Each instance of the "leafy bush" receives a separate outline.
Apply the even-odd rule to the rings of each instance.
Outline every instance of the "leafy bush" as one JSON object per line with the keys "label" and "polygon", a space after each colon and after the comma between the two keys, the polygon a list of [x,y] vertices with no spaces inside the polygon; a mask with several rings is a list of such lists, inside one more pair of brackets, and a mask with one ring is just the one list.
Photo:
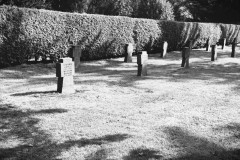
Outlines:
{"label": "leafy bush", "polygon": [[4,10],[0,10],[1,20],[0,27],[1,31],[0,42],[1,40],[0,47],[0,66],[3,65],[7,66],[11,64],[20,64],[25,62],[27,58],[31,53],[29,47],[29,41],[25,36],[21,22],[23,14],[23,12],[21,11],[10,8],[9,12],[8,12]]}
{"label": "leafy bush", "polygon": [[98,15],[75,14],[71,13],[66,13],[51,11],[10,7],[5,6],[0,8],[0,17],[1,15],[0,28],[1,31],[0,36],[0,62],[1,66],[5,66],[13,64],[23,63],[27,60],[29,56],[43,56],[51,54],[56,54],[56,56],[65,56],[70,46],[70,42],[76,44],[80,44],[83,51],[82,58],[83,60],[87,60],[114,57],[123,55],[124,51],[124,45],[127,43],[133,43],[133,30],[135,23],[133,19],[125,17],[114,17]]}
{"label": "leafy bush", "polygon": [[161,28],[158,27],[158,25],[157,21],[153,20],[141,19],[135,19],[135,25],[133,30],[134,36],[134,41],[136,44],[136,49],[139,50],[144,50],[148,51],[148,53],[155,49],[159,47],[159,43],[158,43],[161,38]]}
{"label": "leafy bush", "polygon": [[208,38],[209,38],[212,44],[216,44],[220,38],[221,34],[221,32],[220,28],[217,24],[209,23],[185,22],[165,21],[160,21],[159,23],[159,27],[162,28],[163,34],[162,40],[168,41],[169,47],[170,50],[174,50],[179,49],[187,45],[189,45],[190,40],[194,41],[193,42],[193,47],[203,47],[205,44]]}
{"label": "leafy bush", "polygon": [[66,56],[72,43],[81,46],[82,52],[82,60],[89,60],[124,56],[124,47],[126,43],[135,43],[138,50],[146,50],[151,53],[162,48],[162,41],[168,41],[169,46],[169,50],[173,50],[180,49],[188,44],[191,39],[194,43],[194,47],[201,47],[205,45],[207,39],[209,38],[212,44],[216,43],[221,37],[226,37],[229,43],[239,32],[239,26],[235,25],[204,23],[198,23],[167,21],[160,21],[148,19],[142,19],[114,16],[93,15],[72,13],[68,13],[52,11],[0,6],[0,67],[5,66],[24,63],[30,57],[46,56],[59,57]]}
{"label": "leafy bush", "polygon": [[234,42],[232,41],[236,38],[237,38],[237,42],[240,42],[240,25],[228,24],[220,24],[220,25],[222,32],[222,37],[220,38],[226,38],[226,43],[229,44]]}

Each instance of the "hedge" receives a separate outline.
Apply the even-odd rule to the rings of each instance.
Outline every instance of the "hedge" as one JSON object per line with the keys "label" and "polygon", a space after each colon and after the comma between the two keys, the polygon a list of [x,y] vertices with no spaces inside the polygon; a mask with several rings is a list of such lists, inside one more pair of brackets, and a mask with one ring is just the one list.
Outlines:
{"label": "hedge", "polygon": [[186,22],[165,21],[163,21],[159,23],[159,27],[162,28],[163,32],[163,39],[168,42],[170,51],[171,50],[178,50],[182,48],[184,46],[189,45],[189,41],[192,40],[193,42],[194,47],[204,47],[207,40],[209,37],[211,44],[217,43],[221,36],[221,32],[220,27],[216,24],[210,23],[206,23]]}
{"label": "hedge", "polygon": [[222,37],[220,38],[226,38],[226,43],[229,44],[233,43],[233,41],[236,37],[237,38],[237,42],[240,42],[240,25],[228,24],[220,24],[220,25],[222,32]]}
{"label": "hedge", "polygon": [[221,38],[226,38],[230,44],[234,38],[239,36],[239,26],[230,24],[197,23],[191,22],[160,21],[148,19],[141,19],[116,16],[111,16],[71,13],[32,9],[4,6],[0,6],[0,67],[16,64],[20,64],[25,62],[32,56],[39,56],[53,55],[53,57],[65,56],[69,49],[71,43],[82,46],[82,60],[90,60],[124,56],[124,47],[126,43],[135,43],[137,50],[146,50],[150,53],[160,49],[163,41],[168,41],[170,50],[180,49],[184,46],[188,45],[189,40],[193,40],[195,47],[203,47],[209,37],[212,43],[216,43]]}

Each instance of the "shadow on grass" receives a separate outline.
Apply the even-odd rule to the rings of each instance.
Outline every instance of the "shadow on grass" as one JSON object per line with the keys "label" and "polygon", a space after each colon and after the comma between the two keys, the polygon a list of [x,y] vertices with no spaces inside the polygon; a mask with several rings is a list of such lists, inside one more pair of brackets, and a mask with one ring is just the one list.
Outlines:
{"label": "shadow on grass", "polygon": [[87,160],[105,160],[109,157],[108,156],[107,150],[104,149],[100,149],[96,152],[91,154],[84,159]]}
{"label": "shadow on grass", "polygon": [[147,149],[137,148],[139,149],[135,149],[130,152],[129,155],[123,158],[125,160],[158,160],[163,159],[163,156],[160,155],[158,151],[150,150],[151,149]]}
{"label": "shadow on grass", "polygon": [[[221,84],[234,84],[235,89],[237,92],[240,88],[240,84],[238,82],[240,75],[240,67],[239,63],[235,63],[223,62],[222,64],[218,64],[211,62],[211,53],[203,50],[194,50],[190,58],[190,69],[185,69],[181,68],[181,51],[176,51],[169,53],[165,59],[161,59],[158,54],[149,55],[149,59],[148,70],[149,75],[145,77],[137,77],[137,66],[136,62],[128,64],[123,62],[124,58],[121,60],[112,59],[96,61],[89,62],[85,62],[81,63],[80,69],[76,72],[75,79],[75,84],[86,84],[105,83],[109,86],[131,87],[136,88],[136,82],[141,81],[154,79],[157,80],[163,80],[175,82],[177,81],[186,82],[190,80],[214,80],[213,84],[214,83]],[[30,72],[26,78],[27,80],[26,84],[20,84],[24,86],[27,86],[50,83],[53,84],[57,82],[57,78],[47,78],[39,77],[31,78],[30,74],[36,75],[33,69],[31,74]],[[21,70],[18,70],[16,77],[11,77],[11,72],[3,72],[3,77],[8,76],[13,79],[22,74]],[[225,52],[220,52],[219,55],[219,59],[229,57],[231,53]],[[109,79],[103,80],[100,76],[108,76]],[[86,75],[88,79],[82,80],[81,77]],[[118,82],[114,81],[114,77],[118,79]],[[25,95],[30,95],[33,93],[25,93]],[[196,60],[192,61],[193,58],[199,58]],[[38,66],[34,68],[37,69],[42,66]],[[42,70],[47,70],[47,65],[46,67]],[[13,96],[22,96],[17,94],[16,94]],[[12,68],[11,71],[15,69],[16,68]],[[23,69],[27,71],[27,68]],[[25,76],[20,76],[23,78]],[[111,79],[113,77],[113,82]],[[217,79],[219,81],[214,81]],[[136,57],[133,59],[136,60]],[[24,96],[24,93],[21,95]]]}
{"label": "shadow on grass", "polygon": [[19,93],[13,94],[10,96],[25,96],[39,94],[50,94],[59,93],[56,91],[44,91],[40,92],[31,92]]}
{"label": "shadow on grass", "polygon": [[[221,145],[210,141],[204,137],[200,137],[185,130],[179,127],[167,127],[162,130],[167,134],[167,139],[170,143],[172,149],[178,149],[177,157],[173,158],[166,158],[161,155],[161,151],[151,149],[141,148],[134,149],[130,151],[128,155],[124,157],[124,160],[240,160],[240,146],[236,149],[227,149]],[[236,139],[231,142],[237,142],[239,145],[240,137],[240,124],[230,124],[228,125],[219,127],[214,130],[220,132],[226,131],[232,133],[233,137]]]}
{"label": "shadow on grass", "polygon": [[68,111],[69,110],[63,109],[42,109],[44,110],[35,111],[31,111],[28,113],[35,114],[51,114],[64,113]]}
{"label": "shadow on grass", "polygon": [[240,87],[239,86],[239,84],[237,83],[239,80],[240,72],[239,74],[240,67],[238,63],[234,63],[216,64],[209,64],[198,62],[194,62],[193,64],[192,62],[192,67],[189,69],[180,69],[173,72],[172,71],[172,76],[169,77],[169,80],[183,80],[187,82],[187,80],[218,80],[214,82],[217,84],[236,84],[236,88]]}
{"label": "shadow on grass", "polygon": [[28,79],[32,77],[33,76],[39,76],[52,74],[56,72],[55,66],[56,65],[52,63],[50,64],[44,64],[40,63],[38,64],[34,64],[30,65],[28,64],[24,64],[12,67],[5,68],[1,70],[0,71],[0,78],[8,79],[12,79],[16,78],[21,79]]}
{"label": "shadow on grass", "polygon": [[[224,62],[220,64],[215,63],[210,61],[210,56],[202,55],[204,54],[199,54],[200,60],[196,60],[192,61],[190,59],[190,68],[188,69],[181,68],[181,60],[179,60],[179,64],[173,63],[169,63],[161,64],[160,60],[158,65],[157,61],[148,64],[148,76],[142,77],[137,76],[137,66],[132,66],[128,69],[121,67],[120,63],[111,64],[113,68],[109,69],[107,65],[98,69],[98,67],[94,68],[94,67],[91,68],[93,72],[89,71],[90,72],[83,72],[84,74],[93,73],[97,76],[107,76],[110,78],[104,81],[100,78],[96,79],[96,78],[92,79],[90,74],[88,75],[89,79],[87,80],[80,80],[81,74],[79,74],[79,78],[80,79],[76,78],[76,84],[86,84],[105,83],[110,86],[114,86],[114,85],[122,87],[129,87],[136,88],[136,82],[140,81],[149,80],[164,80],[172,82],[180,81],[186,83],[192,80],[208,80],[213,82],[211,83],[222,84],[228,84],[235,85],[233,89],[237,92],[240,88],[240,84],[238,83],[240,75],[240,67],[239,63],[233,62]],[[118,78],[118,82],[114,81],[114,78]],[[155,60],[157,58],[151,57],[152,60]],[[131,69],[134,67],[136,67],[136,69]],[[209,58],[209,60],[205,58]],[[113,78],[113,80],[110,79]],[[163,61],[167,60],[162,60]]]}
{"label": "shadow on grass", "polygon": [[[217,160],[223,159],[230,160],[239,160],[240,158],[240,149],[227,150],[222,146],[213,142],[209,141],[209,140],[202,137],[199,137],[194,134],[189,133],[189,132],[178,127],[168,127],[163,131],[168,135],[168,139],[174,147],[180,148],[180,150],[184,152],[178,154],[179,156],[171,160]],[[232,131],[232,128],[229,128],[230,131]]]}
{"label": "shadow on grass", "polygon": [[[229,143],[235,143],[239,141],[240,139],[240,124],[236,123],[231,123],[229,124],[224,126],[220,126],[216,128],[213,129],[213,131],[218,133],[219,134],[229,135],[225,138],[223,139]],[[239,159],[240,157],[240,149],[239,151]]]}
{"label": "shadow on grass", "polygon": [[114,142],[119,142],[131,137],[132,136],[130,136],[126,134],[117,134],[113,135],[106,135],[102,137],[99,138],[87,139],[84,138],[79,140],[73,140],[72,142],[72,140],[64,142],[64,143],[59,145],[60,147],[61,148],[68,149],[72,147],[73,146],[84,147],[88,145],[100,145],[109,143]]}
{"label": "shadow on grass", "polygon": [[67,150],[74,146],[83,147],[87,145],[100,145],[113,142],[117,142],[122,141],[130,137],[129,135],[125,134],[106,135],[102,137],[90,139],[82,139],[74,141],[67,141],[60,144],[52,141],[52,135],[45,133],[47,132],[36,126],[41,120],[32,116],[39,114],[58,114],[67,112],[67,110],[61,109],[54,109],[35,111],[30,110],[26,111],[17,110],[15,106],[5,104],[0,106],[0,128],[2,131],[0,137],[0,144],[4,144],[0,148],[0,159],[56,159],[60,156],[62,152]]}

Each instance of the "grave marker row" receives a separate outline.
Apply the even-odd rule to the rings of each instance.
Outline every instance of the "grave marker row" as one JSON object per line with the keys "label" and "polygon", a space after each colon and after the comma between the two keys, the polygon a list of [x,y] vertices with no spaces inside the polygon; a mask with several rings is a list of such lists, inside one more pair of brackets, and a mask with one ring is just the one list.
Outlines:
{"label": "grave marker row", "polygon": [[[75,93],[74,85],[73,76],[75,73],[75,69],[79,68],[80,64],[81,51],[81,47],[79,46],[74,46],[72,45],[70,50],[70,54],[68,55],[72,58],[64,58],[60,59],[58,63],[56,65],[56,77],[58,77],[58,81],[57,90],[60,93]],[[147,66],[148,56],[147,51],[140,51],[142,52],[138,52],[137,57],[138,71],[137,75],[140,76],[147,76]],[[181,67],[189,68],[189,60],[193,44],[192,40],[189,41],[189,45],[188,47],[184,47],[182,51],[182,62]],[[130,43],[126,45],[125,52],[126,52],[124,62],[128,62],[128,63],[132,62],[132,55],[134,51],[134,45]],[[211,57],[211,61],[213,61],[217,60],[217,53],[218,55],[217,45],[212,45],[211,48],[211,53],[212,53]],[[165,40],[163,44],[163,49],[161,53],[161,58],[165,58],[166,56],[168,44]],[[235,37],[233,44],[232,45],[232,53],[231,57],[235,57],[235,50],[237,42]],[[210,41],[208,38],[206,45],[206,50],[208,51],[210,47]],[[222,49],[225,49],[226,39],[222,39]]]}

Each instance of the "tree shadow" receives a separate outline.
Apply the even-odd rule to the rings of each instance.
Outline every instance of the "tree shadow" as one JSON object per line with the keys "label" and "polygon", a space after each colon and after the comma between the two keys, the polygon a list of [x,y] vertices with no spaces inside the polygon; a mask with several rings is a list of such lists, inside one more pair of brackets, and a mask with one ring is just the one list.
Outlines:
{"label": "tree shadow", "polygon": [[32,115],[37,114],[51,114],[64,113],[68,111],[69,110],[63,109],[41,109],[43,110],[35,111],[31,111],[28,113],[34,114]]}
{"label": "tree shadow", "polygon": [[12,79],[16,78],[21,79],[29,79],[33,76],[39,76],[52,74],[56,72],[55,69],[55,64],[51,63],[52,64],[46,64],[40,63],[38,64],[34,64],[28,65],[30,64],[24,64],[12,67],[5,68],[0,71],[0,78],[8,79]]}
{"label": "tree shadow", "polygon": [[158,153],[160,152],[153,150],[140,148],[136,148],[138,149],[135,149],[131,151],[130,151],[129,155],[124,157],[123,159],[126,160],[158,160],[163,159],[163,156]]}
{"label": "tree shadow", "polygon": [[43,114],[62,114],[68,111],[64,109],[51,109],[35,111],[29,110],[25,111],[17,110],[17,107],[9,104],[0,104],[0,128],[2,131],[0,137],[0,144],[2,144],[0,147],[0,155],[1,159],[58,159],[62,152],[67,150],[74,146],[83,147],[89,145],[100,145],[109,143],[122,141],[132,136],[125,134],[121,134],[107,135],[97,138],[90,139],[70,140],[63,143],[58,143],[52,140],[52,136],[37,126],[40,121],[40,119],[34,117],[34,115]]}
{"label": "tree shadow", "polygon": [[236,90],[239,86],[240,85],[234,82],[237,82],[239,79],[239,70],[240,68],[238,63],[232,63],[220,64],[210,65],[207,61],[205,64],[201,62],[195,62],[191,64],[191,68],[187,70],[185,69],[180,69],[173,72],[173,74],[174,76],[169,77],[170,82],[172,80],[206,80],[217,79],[219,80],[212,83],[221,84],[233,84],[235,83],[236,87],[235,85]]}
{"label": "tree shadow", "polygon": [[[240,141],[240,124],[236,123],[230,123],[224,126],[219,126],[213,129],[213,132],[217,132],[219,134],[223,134],[227,136],[223,139],[229,143],[236,143],[239,139]],[[238,153],[239,157],[240,159],[240,148]]]}
{"label": "tree shadow", "polygon": [[108,158],[108,154],[106,149],[99,149],[98,151],[92,154],[91,154],[84,159],[86,160],[106,160]]}
{"label": "tree shadow", "polygon": [[178,157],[171,159],[174,160],[193,160],[191,159],[198,160],[217,160],[221,159],[234,160],[239,160],[240,156],[240,149],[227,150],[227,149],[220,145],[210,141],[208,139],[201,137],[199,137],[179,127],[167,127],[163,130],[168,136],[168,140],[170,141],[172,145],[180,149],[181,153],[178,154]]}
{"label": "tree shadow", "polygon": [[[142,77],[137,76],[137,60],[136,56],[133,56],[133,63],[125,63],[119,59],[110,59],[97,61],[87,62],[82,62],[80,68],[76,73],[74,77],[76,85],[81,84],[86,84],[105,83],[109,86],[113,86],[128,87],[136,88],[136,82],[141,81],[152,79],[160,80],[164,79],[173,82],[177,81],[188,82],[188,80],[206,80],[221,79],[221,80],[212,82],[219,84],[227,84],[231,83],[235,85],[233,89],[237,91],[240,89],[240,85],[237,83],[239,75],[239,70],[240,68],[238,64],[233,62],[231,63],[224,62],[223,64],[219,64],[211,61],[211,53],[204,50],[193,50],[190,57],[190,68],[188,69],[181,68],[181,51],[176,51],[168,53],[166,59],[162,59],[156,54],[149,54],[148,72],[148,76]],[[18,78],[27,79],[27,84],[19,84],[22,86],[30,86],[40,84],[45,84],[47,83],[56,84],[57,80],[55,77],[46,78],[40,77],[36,77],[32,78],[31,76],[38,75],[38,73],[34,73],[34,69],[33,70],[28,71],[28,65],[26,68],[19,69],[19,72],[12,74],[12,73],[16,67],[12,67],[9,71],[7,70],[2,72],[2,78],[7,78],[11,79]],[[34,92],[17,93],[11,96],[21,96],[39,94],[54,94],[54,91],[39,92],[36,91]],[[230,53],[221,51],[220,50],[218,58],[226,58],[230,57]],[[111,78],[115,78],[120,79],[117,81],[109,79],[105,80],[101,79],[101,76],[108,76]],[[84,81],[80,78],[85,74],[90,78]],[[49,70],[48,66],[43,65],[41,70]],[[91,76],[100,76],[97,78],[91,79]],[[28,76],[24,77],[24,76],[26,71]],[[51,68],[51,73],[53,72],[53,68]],[[35,68],[37,70],[40,66]]]}
{"label": "tree shadow", "polygon": [[39,94],[50,94],[59,93],[56,91],[44,91],[40,92],[31,92],[19,93],[13,94],[10,96],[25,96]]}
{"label": "tree shadow", "polygon": [[[211,53],[204,50],[193,50],[190,57],[190,69],[185,69],[181,67],[181,51],[175,51],[167,54],[167,59],[161,59],[158,54],[149,54],[148,72],[148,76],[142,77],[137,77],[137,68],[136,57],[132,57],[134,62],[130,64],[126,64],[118,60],[111,59],[106,61],[102,64],[96,65],[98,62],[91,64],[83,64],[82,68],[81,73],[88,74],[95,74],[101,76],[108,76],[113,78],[115,77],[119,79],[117,82],[113,80],[92,79],[86,80],[81,81],[76,78],[76,84],[82,84],[86,83],[93,84],[98,82],[107,84],[111,86],[117,85],[123,87],[131,87],[135,88],[135,82],[153,79],[159,80],[163,79],[167,80],[171,82],[181,81],[186,83],[191,80],[214,80],[213,83],[220,84],[228,84],[230,83],[235,85],[233,89],[238,89],[240,85],[237,83],[239,78],[239,72],[240,68],[238,63],[233,62],[229,59],[225,62],[219,64],[218,61],[214,62],[211,62]],[[226,51],[220,51],[217,59],[225,58],[229,58],[231,54]],[[165,63],[161,64],[162,60]],[[76,77],[81,76],[77,74]]]}
{"label": "tree shadow", "polygon": [[[0,147],[0,157],[4,159],[27,159],[52,158],[56,156],[56,152],[52,150],[52,152],[48,152],[48,148],[43,147],[51,144],[50,135],[36,126],[40,120],[33,117],[33,115],[40,114],[50,114],[63,113],[67,111],[60,109],[55,109],[35,111],[29,111],[31,110],[25,111],[17,110],[17,107],[9,104],[1,104],[0,117],[0,126],[3,131],[0,137],[0,139],[5,145]],[[11,141],[16,141],[12,147],[7,145],[9,142],[11,145]]]}
{"label": "tree shadow", "polygon": [[102,137],[89,139],[84,138],[79,140],[70,140],[65,142],[61,144],[59,144],[60,148],[64,148],[66,150],[72,147],[72,146],[83,147],[90,145],[101,145],[114,142],[119,142],[131,137],[130,135],[124,134],[115,134],[113,135],[106,135]]}

